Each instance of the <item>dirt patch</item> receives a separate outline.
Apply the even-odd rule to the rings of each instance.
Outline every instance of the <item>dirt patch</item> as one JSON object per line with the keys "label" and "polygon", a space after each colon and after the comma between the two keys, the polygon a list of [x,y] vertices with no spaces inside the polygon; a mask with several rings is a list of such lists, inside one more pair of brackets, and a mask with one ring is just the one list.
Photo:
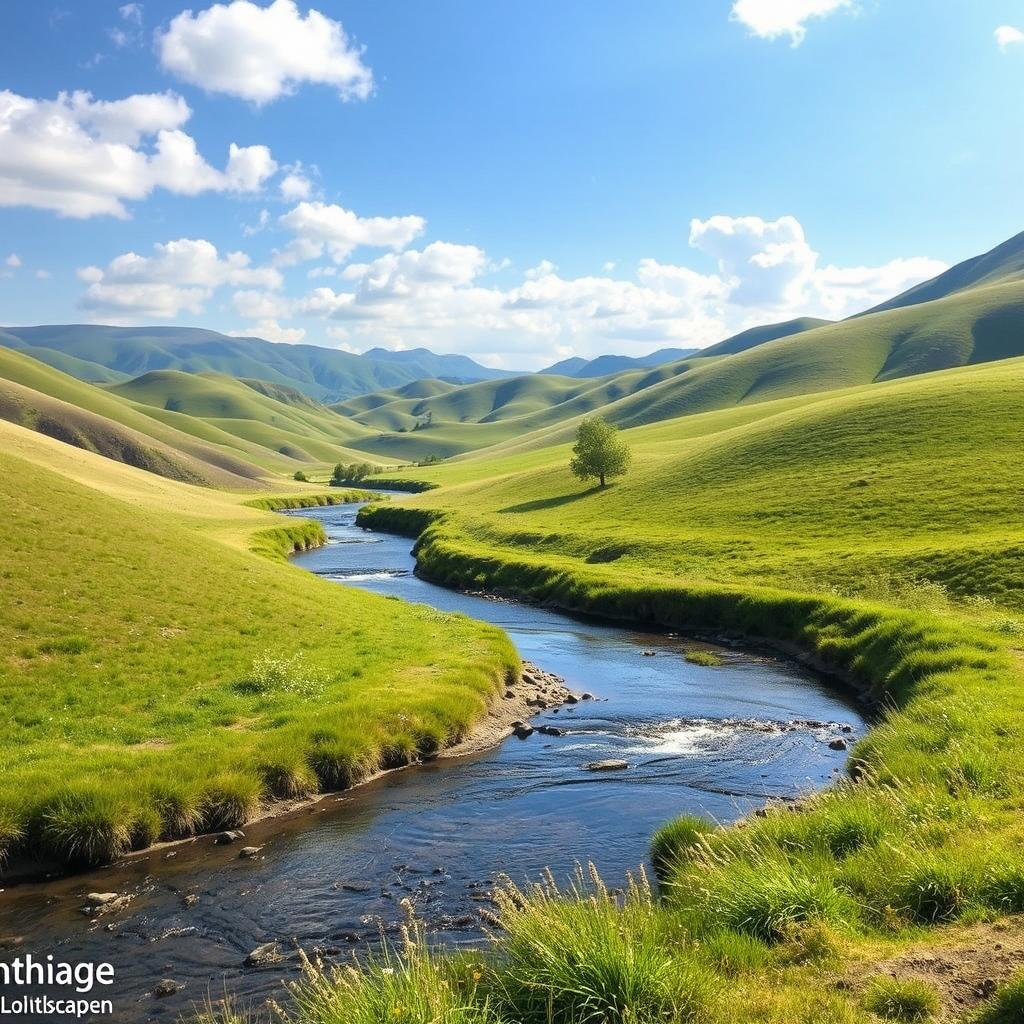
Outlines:
{"label": "dirt patch", "polygon": [[860,992],[875,978],[881,976],[920,980],[935,989],[943,1006],[938,1020],[944,1022],[962,1022],[970,1019],[999,987],[1024,970],[1024,917],[1015,916],[995,922],[951,930],[946,942],[938,932],[936,942],[917,945],[893,958],[871,964],[869,970],[862,968],[844,978],[841,983]]}

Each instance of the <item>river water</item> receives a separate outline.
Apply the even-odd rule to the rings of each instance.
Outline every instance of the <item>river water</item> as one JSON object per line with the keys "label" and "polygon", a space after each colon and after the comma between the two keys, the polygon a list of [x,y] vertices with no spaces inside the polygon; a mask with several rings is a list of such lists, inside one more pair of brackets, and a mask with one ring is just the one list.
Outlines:
{"label": "river water", "polygon": [[[670,817],[689,811],[727,824],[771,799],[791,799],[826,785],[840,773],[847,755],[828,746],[837,736],[854,741],[867,727],[851,700],[789,662],[733,649],[712,648],[725,659],[721,667],[700,667],[683,660],[692,641],[572,618],[546,609],[449,591],[416,577],[408,540],[355,527],[356,505],[295,512],[321,521],[331,538],[328,546],[295,558],[296,564],[327,579],[493,622],[507,631],[523,656],[598,698],[536,717],[567,731],[564,736],[510,739],[488,754],[401,771],[294,815],[246,828],[246,843],[264,846],[258,860],[239,860],[237,846],[215,846],[209,836],[86,875],[0,891],[0,961],[22,954],[113,963],[115,1021],[172,1021],[206,998],[232,992],[256,1006],[296,974],[298,946],[337,960],[393,931],[404,915],[398,901],[408,898],[438,940],[466,944],[482,941],[481,914],[496,876],[503,872],[523,882],[547,867],[566,877],[577,861],[593,860],[611,885],[644,861],[651,832]],[[125,909],[95,919],[82,913],[85,892],[127,893],[133,898]],[[243,960],[255,946],[277,940],[285,959],[265,967],[246,967]],[[594,774],[582,765],[606,758],[626,759],[628,771]],[[184,987],[159,1000],[151,993],[165,977]]]}

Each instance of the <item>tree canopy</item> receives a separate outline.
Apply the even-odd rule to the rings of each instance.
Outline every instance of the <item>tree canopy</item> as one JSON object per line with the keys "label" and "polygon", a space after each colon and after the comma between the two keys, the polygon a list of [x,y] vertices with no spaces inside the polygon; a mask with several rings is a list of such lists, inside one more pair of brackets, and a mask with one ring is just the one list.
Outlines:
{"label": "tree canopy", "polygon": [[597,477],[601,487],[605,487],[607,478],[623,475],[628,468],[631,458],[631,451],[616,427],[600,416],[585,418],[578,427],[569,468],[574,475],[582,480]]}

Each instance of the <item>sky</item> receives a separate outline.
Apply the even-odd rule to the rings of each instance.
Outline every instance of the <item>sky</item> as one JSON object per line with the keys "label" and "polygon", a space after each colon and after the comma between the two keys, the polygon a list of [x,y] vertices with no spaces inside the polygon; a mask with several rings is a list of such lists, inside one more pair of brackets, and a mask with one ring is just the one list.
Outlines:
{"label": "sky", "polygon": [[609,0],[316,0],[228,0],[224,2],[41,0],[0,6],[0,323],[178,324],[359,352],[375,346],[465,353],[488,365],[532,370],[572,355],[643,354],[664,347],[703,347],[747,327],[802,316],[850,316],[1024,229],[1024,0],[647,0],[635,6]]}

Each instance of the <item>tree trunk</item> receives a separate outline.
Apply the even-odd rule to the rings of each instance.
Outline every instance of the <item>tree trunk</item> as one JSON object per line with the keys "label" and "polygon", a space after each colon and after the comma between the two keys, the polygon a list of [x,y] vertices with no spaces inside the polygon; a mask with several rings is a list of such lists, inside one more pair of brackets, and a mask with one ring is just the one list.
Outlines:
{"label": "tree trunk", "polygon": [[605,476],[604,472],[599,474],[600,487],[603,488],[606,486]]}

